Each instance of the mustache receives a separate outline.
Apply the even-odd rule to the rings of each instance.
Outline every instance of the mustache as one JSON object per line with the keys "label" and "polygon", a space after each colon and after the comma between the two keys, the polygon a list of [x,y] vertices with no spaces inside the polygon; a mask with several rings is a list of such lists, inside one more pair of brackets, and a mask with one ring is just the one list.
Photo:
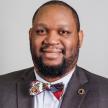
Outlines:
{"label": "mustache", "polygon": [[57,49],[61,50],[62,54],[66,54],[66,49],[65,48],[61,48],[55,45],[45,44],[46,45],[42,45],[41,49],[40,47],[40,52],[43,52],[49,48],[53,49]]}

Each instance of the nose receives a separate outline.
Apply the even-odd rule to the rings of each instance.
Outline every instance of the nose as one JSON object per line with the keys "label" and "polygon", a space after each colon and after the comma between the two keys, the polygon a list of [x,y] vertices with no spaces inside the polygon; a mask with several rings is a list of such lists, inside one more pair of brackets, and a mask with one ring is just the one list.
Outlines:
{"label": "nose", "polygon": [[59,37],[57,33],[56,32],[52,32],[48,34],[44,40],[44,44],[54,45],[58,45],[60,42],[59,41]]}

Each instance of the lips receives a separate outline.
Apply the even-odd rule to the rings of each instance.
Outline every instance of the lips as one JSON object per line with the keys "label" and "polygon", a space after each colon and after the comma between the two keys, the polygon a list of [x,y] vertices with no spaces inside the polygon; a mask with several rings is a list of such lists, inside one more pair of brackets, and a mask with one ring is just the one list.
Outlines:
{"label": "lips", "polygon": [[62,52],[63,52],[61,48],[44,48],[41,50],[43,57],[50,59],[55,59],[61,56],[62,54],[63,56]]}
{"label": "lips", "polygon": [[61,53],[62,51],[62,49],[56,48],[46,48],[48,49],[43,49],[42,52],[51,53]]}

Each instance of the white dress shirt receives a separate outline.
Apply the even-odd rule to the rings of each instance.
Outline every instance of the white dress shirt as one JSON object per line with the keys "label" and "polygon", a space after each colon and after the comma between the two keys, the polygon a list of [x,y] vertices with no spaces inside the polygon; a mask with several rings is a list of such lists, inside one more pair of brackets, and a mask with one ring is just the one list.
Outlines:
{"label": "white dress shirt", "polygon": [[[34,108],[60,108],[61,103],[62,99],[62,98],[59,100],[57,99],[51,91],[44,91],[39,94],[34,96]],[[64,77],[56,81],[50,83],[52,84],[54,84],[62,82],[64,85],[64,93],[66,89],[69,81],[72,76],[73,73],[75,69],[75,67],[71,72]],[[50,82],[48,82],[39,76],[36,72],[36,70],[34,70],[35,74],[37,80],[40,81],[44,83],[48,83]]]}

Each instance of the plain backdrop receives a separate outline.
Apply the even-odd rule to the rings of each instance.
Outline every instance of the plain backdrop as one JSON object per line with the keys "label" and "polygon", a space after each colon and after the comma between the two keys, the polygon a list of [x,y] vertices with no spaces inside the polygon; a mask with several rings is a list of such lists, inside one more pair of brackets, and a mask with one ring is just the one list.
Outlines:
{"label": "plain backdrop", "polygon": [[[5,74],[14,71],[22,69],[33,66],[33,65],[29,49],[29,37],[28,33],[31,26],[31,22],[33,14],[40,5],[49,0],[0,0],[0,74]],[[94,73],[101,75],[105,77],[108,77],[108,32],[108,11],[107,13],[108,7],[108,1],[106,0],[64,0],[76,9],[79,15],[81,24],[81,28],[84,32],[84,39],[82,48],[80,50],[80,54],[78,64],[79,65],[84,68]]]}

